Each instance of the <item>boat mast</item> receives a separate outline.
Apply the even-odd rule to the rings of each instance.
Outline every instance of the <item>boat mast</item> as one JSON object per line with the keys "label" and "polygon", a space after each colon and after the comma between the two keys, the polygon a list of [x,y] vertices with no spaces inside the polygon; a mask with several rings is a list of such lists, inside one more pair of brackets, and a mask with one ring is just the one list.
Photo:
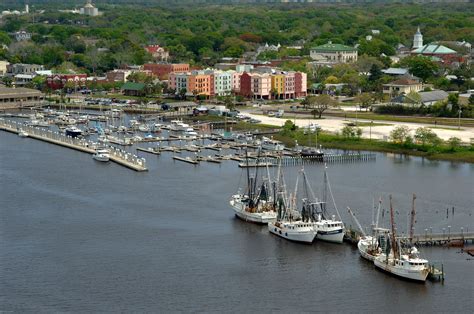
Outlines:
{"label": "boat mast", "polygon": [[398,248],[396,238],[396,231],[394,217],[394,213],[392,203],[392,195],[390,195],[390,215],[392,234],[391,240],[393,255],[393,259],[398,258]]}
{"label": "boat mast", "polygon": [[376,228],[378,228],[379,218],[380,211],[382,202],[382,198],[380,196],[379,201],[379,205],[377,211],[375,225]]}
{"label": "boat mast", "polygon": [[415,213],[416,215],[415,208],[415,204],[416,196],[417,195],[413,194],[412,205],[411,217],[410,226],[409,240],[411,245],[413,245],[414,230],[415,218]]}
{"label": "boat mast", "polygon": [[363,229],[358,220],[353,212],[350,207],[347,207],[348,211],[352,217],[354,221],[358,227],[361,232],[364,238],[366,235]]}

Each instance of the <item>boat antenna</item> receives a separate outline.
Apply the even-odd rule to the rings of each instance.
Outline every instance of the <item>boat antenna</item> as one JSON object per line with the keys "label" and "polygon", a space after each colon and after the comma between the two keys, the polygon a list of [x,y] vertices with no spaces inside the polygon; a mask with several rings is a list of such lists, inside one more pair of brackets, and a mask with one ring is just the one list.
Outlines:
{"label": "boat antenna", "polygon": [[394,213],[392,203],[392,195],[390,195],[390,215],[392,234],[391,240],[392,244],[392,246],[394,261],[398,254],[398,250],[396,238],[396,231],[394,217]]}
{"label": "boat antenna", "polygon": [[365,238],[366,234],[363,229],[358,220],[353,212],[350,207],[347,207],[348,211],[356,224],[360,231]]}
{"label": "boat antenna", "polygon": [[411,245],[413,245],[414,230],[415,218],[416,213],[415,210],[415,204],[416,196],[417,195],[413,194],[412,205],[411,217],[410,226],[409,240]]}

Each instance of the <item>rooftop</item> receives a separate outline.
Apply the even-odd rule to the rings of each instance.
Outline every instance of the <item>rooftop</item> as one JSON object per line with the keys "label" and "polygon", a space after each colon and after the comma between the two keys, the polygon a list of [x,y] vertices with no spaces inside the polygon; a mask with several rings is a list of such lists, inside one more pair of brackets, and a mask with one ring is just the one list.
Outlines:
{"label": "rooftop", "polygon": [[129,90],[140,91],[144,89],[145,88],[145,84],[143,83],[127,82],[123,85],[122,86],[122,90]]}
{"label": "rooftop", "polygon": [[420,84],[420,83],[414,80],[408,79],[399,79],[385,85],[399,85],[403,86],[412,85],[416,85]]}
{"label": "rooftop", "polygon": [[450,54],[457,53],[457,52],[445,46],[437,44],[428,44],[412,51],[413,53],[422,54]]}
{"label": "rooftop", "polygon": [[329,42],[326,44],[311,48],[313,49],[311,50],[316,50],[321,52],[325,52],[344,51],[357,51],[357,49],[356,48],[340,44],[334,44],[331,42]]}
{"label": "rooftop", "polygon": [[433,90],[435,91],[419,92],[420,97],[421,95],[421,100],[423,103],[428,102],[430,102],[444,100],[450,95],[448,93],[442,90]]}
{"label": "rooftop", "polygon": [[389,68],[381,71],[384,72],[382,73],[389,75],[403,75],[408,74],[409,70],[405,68]]}
{"label": "rooftop", "polygon": [[16,87],[18,88],[12,88],[1,86],[0,87],[0,96],[1,98],[10,97],[20,97],[35,95],[39,95],[43,94],[39,91],[34,89],[24,88]]}

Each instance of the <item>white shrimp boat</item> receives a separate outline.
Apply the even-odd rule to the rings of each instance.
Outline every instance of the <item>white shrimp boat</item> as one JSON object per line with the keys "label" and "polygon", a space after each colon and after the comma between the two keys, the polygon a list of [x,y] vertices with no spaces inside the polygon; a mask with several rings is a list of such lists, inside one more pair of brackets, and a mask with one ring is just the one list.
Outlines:
{"label": "white shrimp boat", "polygon": [[317,232],[315,230],[312,223],[305,222],[301,221],[277,221],[268,223],[268,230],[272,233],[283,238],[293,241],[307,243],[312,243],[314,240]]}
{"label": "white shrimp boat", "polygon": [[428,260],[420,258],[418,255],[418,251],[415,246],[410,249],[409,254],[403,254],[396,258],[393,257],[393,254],[389,254],[388,259],[386,254],[381,254],[374,259],[374,265],[378,268],[385,271],[395,275],[401,277],[412,280],[425,282],[429,273],[429,269]]}
{"label": "white shrimp boat", "polygon": [[425,282],[430,272],[428,260],[421,258],[417,249],[412,242],[414,232],[415,212],[415,202],[416,196],[413,194],[413,205],[411,215],[409,243],[410,247],[406,248],[401,245],[400,240],[397,241],[396,231],[394,217],[394,213],[392,205],[392,199],[390,195],[390,217],[392,230],[390,236],[390,242],[388,242],[385,248],[385,252],[379,255],[374,258],[374,264],[377,268],[403,278],[418,281]]}
{"label": "white shrimp boat", "polygon": [[270,181],[269,169],[267,167],[267,178],[263,180],[257,190],[257,182],[258,168],[255,168],[255,176],[251,178],[249,166],[247,169],[247,194],[239,193],[232,196],[229,202],[235,214],[235,216],[245,221],[261,224],[267,224],[276,220],[277,216],[274,199],[272,183]]}
{"label": "white shrimp boat", "polygon": [[344,225],[342,221],[336,220],[333,214],[332,219],[326,220],[328,219],[322,219],[320,214],[318,221],[314,222],[314,226],[317,231],[317,236],[315,237],[319,240],[330,242],[339,243],[343,243],[344,231]]}

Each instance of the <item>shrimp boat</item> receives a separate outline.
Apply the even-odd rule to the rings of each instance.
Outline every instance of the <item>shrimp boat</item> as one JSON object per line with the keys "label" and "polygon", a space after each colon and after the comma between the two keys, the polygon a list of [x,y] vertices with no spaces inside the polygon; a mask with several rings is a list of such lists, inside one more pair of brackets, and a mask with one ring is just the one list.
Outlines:
{"label": "shrimp boat", "polygon": [[[323,202],[318,202],[317,198],[315,205],[319,206],[320,210],[317,214],[317,220],[314,224],[314,227],[317,231],[316,239],[324,241],[338,243],[343,243],[344,232],[345,228],[343,223],[340,219],[340,217],[332,192],[326,170],[324,173],[324,183]],[[326,200],[328,193],[331,197],[338,219],[333,214],[329,219],[329,214],[327,210],[327,204]]]}
{"label": "shrimp boat", "polygon": [[255,168],[255,176],[250,176],[250,167],[247,167],[247,181],[246,194],[239,193],[232,196],[229,202],[237,217],[245,221],[260,224],[267,224],[270,222],[275,221],[277,217],[275,200],[276,202],[275,193],[275,183],[270,182],[270,177],[268,167],[267,168],[267,178],[263,178],[259,188],[257,188],[258,184],[257,180],[258,176],[258,168]]}
{"label": "shrimp boat", "polygon": [[397,240],[391,196],[390,197],[390,211],[391,227],[390,240],[387,245],[384,252],[374,258],[374,265],[378,268],[399,277],[420,282],[425,282],[430,272],[429,267],[428,260],[421,258],[419,255],[418,249],[413,245],[414,223],[415,212],[414,203],[417,196],[413,195],[413,205],[411,215],[411,222],[409,242],[408,247],[401,246],[400,239]]}
{"label": "shrimp boat", "polygon": [[[306,243],[312,243],[316,236],[317,232],[314,227],[311,212],[307,210],[313,204],[309,204],[306,199],[303,199],[303,208],[301,213],[296,210],[297,206],[296,198],[298,185],[298,181],[299,177],[297,178],[294,195],[290,195],[289,201],[286,196],[284,179],[281,171],[281,167],[279,167],[278,197],[277,206],[278,210],[277,221],[268,223],[268,229],[271,233],[291,241]],[[304,177],[305,177],[303,169],[302,171]]]}
{"label": "shrimp boat", "polygon": [[351,215],[354,221],[358,227],[360,231],[361,235],[357,244],[358,249],[360,254],[363,258],[373,262],[375,258],[381,254],[387,242],[389,230],[384,228],[379,228],[378,225],[380,210],[382,201],[380,198],[379,205],[377,211],[377,217],[375,222],[376,223],[372,222],[372,231],[371,235],[367,235],[357,219],[353,211],[348,207],[348,211]]}

